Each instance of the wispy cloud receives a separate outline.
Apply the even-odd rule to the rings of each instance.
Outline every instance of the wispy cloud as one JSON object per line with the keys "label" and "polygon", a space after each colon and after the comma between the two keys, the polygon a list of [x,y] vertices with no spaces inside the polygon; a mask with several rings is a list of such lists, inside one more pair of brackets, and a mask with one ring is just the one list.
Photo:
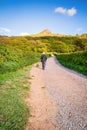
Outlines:
{"label": "wispy cloud", "polygon": [[65,14],[66,13],[66,9],[62,7],[57,7],[55,10],[56,13],[60,13]]}
{"label": "wispy cloud", "polygon": [[72,16],[76,14],[77,12],[76,8],[73,7],[69,9],[61,7],[57,7],[56,9],[55,7],[55,12],[58,13],[65,14],[69,16]]}
{"label": "wispy cloud", "polygon": [[77,32],[81,32],[83,29],[80,27],[76,29]]}
{"label": "wispy cloud", "polygon": [[20,33],[21,36],[26,36],[30,34],[28,33],[22,33],[24,32]]}
{"label": "wispy cloud", "polygon": [[0,27],[0,32],[5,33],[10,33],[12,31],[10,29],[6,28]]}

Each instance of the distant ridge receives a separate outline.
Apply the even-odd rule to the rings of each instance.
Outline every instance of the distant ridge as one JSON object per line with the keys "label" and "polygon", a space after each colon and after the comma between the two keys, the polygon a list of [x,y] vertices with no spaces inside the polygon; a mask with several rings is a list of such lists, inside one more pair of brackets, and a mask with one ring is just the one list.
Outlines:
{"label": "distant ridge", "polygon": [[52,33],[49,29],[44,29],[44,30],[36,34],[32,34],[31,36],[36,37],[42,36],[40,37],[45,36],[59,36],[57,37],[66,36],[62,34],[56,34]]}
{"label": "distant ridge", "polygon": [[48,29],[46,29],[44,30],[38,34],[44,35],[48,35],[53,33]]}

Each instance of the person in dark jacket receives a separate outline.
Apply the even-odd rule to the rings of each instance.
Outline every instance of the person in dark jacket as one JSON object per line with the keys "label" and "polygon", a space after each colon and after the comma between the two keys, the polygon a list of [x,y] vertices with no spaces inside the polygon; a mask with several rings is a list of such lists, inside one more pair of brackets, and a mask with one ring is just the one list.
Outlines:
{"label": "person in dark jacket", "polygon": [[43,52],[40,59],[41,59],[42,64],[42,68],[44,71],[46,64],[47,57],[45,53],[46,52]]}

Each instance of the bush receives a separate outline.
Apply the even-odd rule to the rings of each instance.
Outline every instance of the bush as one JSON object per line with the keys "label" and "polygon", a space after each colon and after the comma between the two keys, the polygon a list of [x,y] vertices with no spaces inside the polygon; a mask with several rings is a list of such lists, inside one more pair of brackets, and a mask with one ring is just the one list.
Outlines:
{"label": "bush", "polygon": [[8,45],[2,44],[0,44],[0,58],[1,56],[0,61],[0,74],[7,73],[5,72],[13,71],[17,70],[17,69],[27,65],[30,65],[38,61],[39,55],[40,54],[30,51],[26,51],[16,48],[13,47]]}
{"label": "bush", "polygon": [[77,53],[67,54],[57,55],[57,58],[60,62],[62,64],[65,66],[75,70],[83,74],[87,75],[87,52],[79,52]]}

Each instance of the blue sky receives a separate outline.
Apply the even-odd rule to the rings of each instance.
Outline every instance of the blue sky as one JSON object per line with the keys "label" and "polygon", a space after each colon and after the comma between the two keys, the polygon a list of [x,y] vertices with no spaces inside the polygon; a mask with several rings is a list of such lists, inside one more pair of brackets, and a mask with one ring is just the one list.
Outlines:
{"label": "blue sky", "polygon": [[0,35],[6,35],[10,36],[30,34],[35,34],[40,32],[44,30],[45,29],[49,29],[51,32],[61,34],[68,34],[72,35],[79,34],[87,33],[87,0],[0,0]]}

